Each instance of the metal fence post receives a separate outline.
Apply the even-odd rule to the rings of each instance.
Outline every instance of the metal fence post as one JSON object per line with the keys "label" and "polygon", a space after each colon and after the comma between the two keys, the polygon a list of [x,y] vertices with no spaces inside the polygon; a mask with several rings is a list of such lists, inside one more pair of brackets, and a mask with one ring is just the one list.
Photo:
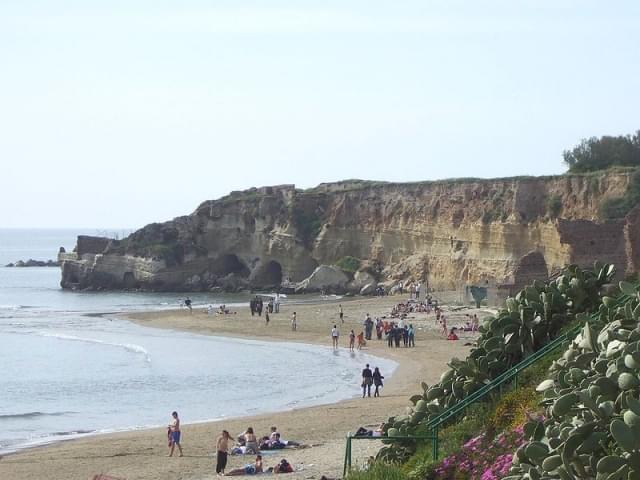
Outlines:
{"label": "metal fence post", "polygon": [[433,460],[437,460],[438,456],[438,451],[439,447],[438,442],[438,428],[437,426],[433,429],[432,433],[434,437],[433,440]]}
{"label": "metal fence post", "polygon": [[351,436],[350,431],[347,436],[347,440],[345,450],[345,455],[343,473],[343,477],[346,476],[347,470],[351,468]]}

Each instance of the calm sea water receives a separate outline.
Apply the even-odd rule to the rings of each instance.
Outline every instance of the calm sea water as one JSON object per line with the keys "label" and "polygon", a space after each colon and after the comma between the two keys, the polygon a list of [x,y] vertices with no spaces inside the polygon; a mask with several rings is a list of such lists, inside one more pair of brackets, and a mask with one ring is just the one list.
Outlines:
{"label": "calm sea water", "polygon": [[[184,423],[245,415],[337,401],[359,394],[359,371],[366,362],[378,365],[387,376],[395,369],[396,363],[358,353],[351,355],[345,351],[333,352],[331,348],[298,344],[261,342],[204,336],[142,327],[127,321],[101,316],[103,312],[125,312],[168,308],[178,305],[183,294],[124,293],[118,292],[84,293],[62,291],[59,287],[60,273],[58,268],[0,268],[0,366],[0,453],[57,440],[98,433],[165,425],[171,411],[178,410]],[[94,230],[0,230],[0,264],[31,258],[45,260],[55,257],[59,247],[73,248],[77,234],[97,234]],[[192,295],[195,304],[245,304],[249,295]]]}

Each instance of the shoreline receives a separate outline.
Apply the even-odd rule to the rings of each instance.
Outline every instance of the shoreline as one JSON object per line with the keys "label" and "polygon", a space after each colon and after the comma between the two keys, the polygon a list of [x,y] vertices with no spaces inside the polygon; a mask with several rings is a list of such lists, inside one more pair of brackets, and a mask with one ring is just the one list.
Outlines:
{"label": "shoreline", "polygon": [[[401,414],[409,404],[409,396],[421,391],[420,381],[436,382],[451,356],[464,356],[469,349],[461,344],[444,341],[429,324],[434,322],[434,315],[411,314],[417,329],[417,348],[388,348],[383,340],[371,340],[363,353],[395,361],[397,365],[392,376],[385,383],[381,397],[374,399],[349,398],[336,402],[240,417],[200,421],[183,425],[185,458],[166,458],[165,427],[95,434],[27,448],[5,456],[0,459],[0,476],[12,478],[31,478],[46,474],[54,463],[62,478],[84,479],[98,473],[105,473],[131,480],[163,478],[206,479],[215,477],[214,443],[221,429],[225,428],[234,436],[249,425],[253,425],[259,435],[265,435],[272,424],[277,425],[285,438],[309,444],[311,448],[270,452],[265,455],[266,466],[272,466],[275,458],[285,458],[302,470],[286,478],[319,478],[322,474],[335,478],[341,475],[345,434],[363,425],[371,427],[394,415]],[[289,305],[279,314],[272,314],[269,326],[242,311],[236,315],[210,316],[194,310],[192,316],[184,310],[170,310],[116,314],[112,316],[146,326],[209,335],[266,341],[303,343],[331,347],[329,332],[333,323],[337,323],[337,301]],[[371,313],[372,317],[388,314],[390,306],[401,301],[401,297],[348,299],[344,301],[345,324],[341,326],[340,350],[344,348],[347,330],[360,328],[365,311]],[[378,450],[378,442],[360,442],[363,452],[356,452],[355,463]],[[299,312],[299,331],[291,332],[289,325],[290,314],[294,308]],[[253,457],[230,457],[229,469],[251,462]],[[455,313],[449,313],[450,326],[455,324]]]}

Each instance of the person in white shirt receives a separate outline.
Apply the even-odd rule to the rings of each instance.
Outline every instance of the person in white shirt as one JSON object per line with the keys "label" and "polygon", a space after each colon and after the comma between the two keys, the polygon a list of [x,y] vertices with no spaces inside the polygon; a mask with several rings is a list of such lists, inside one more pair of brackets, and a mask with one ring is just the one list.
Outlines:
{"label": "person in white shirt", "polygon": [[338,348],[339,332],[338,328],[337,330],[337,325],[334,325],[331,331],[331,333],[333,344],[333,348],[336,349]]}

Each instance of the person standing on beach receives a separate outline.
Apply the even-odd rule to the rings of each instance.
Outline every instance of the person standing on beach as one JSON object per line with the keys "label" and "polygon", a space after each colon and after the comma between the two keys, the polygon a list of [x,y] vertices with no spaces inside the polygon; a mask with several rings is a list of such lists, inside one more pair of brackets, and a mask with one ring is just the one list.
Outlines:
{"label": "person standing on beach", "polygon": [[350,334],[349,335],[349,348],[352,353],[354,351],[355,341],[356,336],[354,330],[351,330]]}
{"label": "person standing on beach", "polygon": [[372,372],[369,367],[367,363],[365,368],[362,372],[362,383],[363,393],[362,398],[364,398],[366,393],[371,398],[371,394],[370,392],[373,381],[373,376]]}
{"label": "person standing on beach", "polygon": [[409,324],[408,335],[409,347],[415,347],[415,332],[414,328],[412,324]]}
{"label": "person standing on beach", "polygon": [[180,424],[178,414],[175,410],[172,414],[172,419],[169,425],[171,439],[169,457],[173,456],[174,451],[176,444],[179,450],[179,456],[182,457],[183,453],[180,442],[181,435]]}
{"label": "person standing on beach", "polygon": [[224,471],[226,467],[228,457],[229,445],[230,436],[228,431],[223,430],[221,436],[217,439],[216,448],[217,452],[217,456],[216,473],[219,475],[224,475]]}
{"label": "person standing on beach", "polygon": [[333,344],[333,348],[336,349],[338,348],[339,332],[338,328],[337,330],[337,325],[334,325],[331,331],[331,333]]}
{"label": "person standing on beach", "polygon": [[343,323],[344,325],[344,317],[342,305],[340,303],[339,308],[339,318],[342,324]]}
{"label": "person standing on beach", "polygon": [[382,378],[383,380],[384,378],[378,368],[379,367],[375,367],[373,374],[373,382],[375,387],[374,396],[374,397],[378,397],[380,396],[379,392],[379,388],[383,386]]}
{"label": "person standing on beach", "polygon": [[292,329],[292,331],[296,331],[297,329],[297,314],[294,310],[292,317],[291,325]]}
{"label": "person standing on beach", "polygon": [[365,330],[365,339],[367,340],[371,340],[374,323],[369,314],[368,312],[365,319],[363,323]]}
{"label": "person standing on beach", "polygon": [[186,297],[185,301],[184,299],[184,305],[189,309],[190,315],[192,312],[192,302],[190,298],[188,297]]}

